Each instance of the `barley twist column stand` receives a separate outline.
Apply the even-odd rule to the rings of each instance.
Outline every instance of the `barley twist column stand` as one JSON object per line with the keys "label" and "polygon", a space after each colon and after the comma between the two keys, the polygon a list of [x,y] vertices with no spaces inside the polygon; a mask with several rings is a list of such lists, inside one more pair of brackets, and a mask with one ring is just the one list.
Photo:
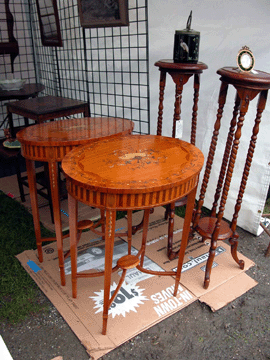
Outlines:
{"label": "barley twist column stand", "polygon": [[155,66],[159,67],[160,72],[159,95],[158,121],[157,130],[157,135],[162,135],[163,107],[164,94],[165,90],[166,82],[166,74],[169,73],[172,79],[175,84],[175,95],[174,112],[172,133],[172,137],[176,137],[176,123],[180,120],[183,88],[188,81],[190,77],[194,76],[194,93],[192,113],[192,121],[191,136],[190,143],[195,145],[196,136],[198,103],[200,83],[200,74],[209,67],[205,64],[199,61],[197,64],[183,63],[176,63],[172,60],[160,60],[155,63]]}
{"label": "barley twist column stand", "polygon": [[[166,83],[166,75],[169,74],[175,84],[175,95],[174,112],[172,132],[172,137],[175,138],[177,122],[180,121],[181,116],[182,94],[184,86],[193,75],[194,77],[193,87],[194,89],[192,113],[191,132],[190,143],[195,145],[196,140],[197,118],[198,105],[200,82],[200,74],[209,67],[205,63],[199,62],[195,64],[187,63],[176,63],[172,60],[160,60],[155,63],[155,66],[159,67],[160,72],[159,95],[158,120],[157,129],[157,135],[162,135],[163,107],[164,94]],[[186,205],[186,197],[181,199],[176,203],[172,203],[166,207],[165,219],[169,218],[168,231],[168,242],[167,253],[170,261],[178,256],[179,251],[173,251],[173,235],[174,221],[175,207]]]}
{"label": "barley twist column stand", "polygon": [[[204,288],[208,288],[210,280],[210,275],[218,240],[229,240],[231,247],[231,253],[233,258],[242,270],[244,267],[244,262],[237,257],[238,236],[236,230],[237,220],[249,174],[258,134],[262,115],[266,104],[268,90],[270,89],[270,74],[259,71],[253,72],[240,72],[237,68],[229,67],[223,67],[216,72],[221,76],[221,84],[218,103],[219,105],[211,143],[208,156],[198,204],[193,223],[193,229],[199,233],[203,239],[211,239],[211,244],[206,269],[204,284]],[[214,158],[223,111],[229,85],[235,86],[236,91],[236,95],[234,108],[222,162],[218,181],[210,216],[201,218],[201,212]],[[226,202],[229,192],[231,180],[234,168],[241,136],[241,131],[250,102],[258,96],[257,112],[245,163],[238,195],[236,202],[233,216],[230,224],[222,220],[224,213]]]}

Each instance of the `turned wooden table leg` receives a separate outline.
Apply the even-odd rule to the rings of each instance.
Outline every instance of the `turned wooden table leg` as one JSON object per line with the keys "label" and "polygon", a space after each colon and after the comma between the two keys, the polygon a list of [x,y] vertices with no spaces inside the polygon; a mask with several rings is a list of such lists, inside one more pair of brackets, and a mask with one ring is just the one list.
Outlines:
{"label": "turned wooden table leg", "polygon": [[236,233],[234,233],[232,238],[229,239],[229,242],[231,246],[231,254],[236,263],[239,265],[240,269],[244,270],[244,261],[239,259],[237,254],[238,242],[239,235]]}
{"label": "turned wooden table leg", "polygon": [[104,290],[104,296],[103,317],[103,321],[102,334],[106,336],[109,307],[110,297],[110,289],[112,269],[113,252],[114,246],[115,227],[116,215],[116,210],[107,209],[106,212],[105,238],[105,257]]}
{"label": "turned wooden table leg", "polygon": [[71,268],[72,276],[71,274],[72,282],[72,294],[73,298],[77,298],[77,231],[78,209],[78,203],[76,199],[68,193],[68,202],[69,220],[70,246]]}
{"label": "turned wooden table leg", "polygon": [[37,248],[39,261],[43,263],[42,242],[41,234],[40,221],[39,211],[38,207],[37,190],[35,167],[34,161],[30,160],[26,158],[25,161],[26,161],[26,165],[28,181],[30,196],[31,205],[33,217],[34,226],[36,239]]}
{"label": "turned wooden table leg", "polygon": [[161,135],[162,134],[162,130],[163,112],[163,107],[164,93],[166,82],[166,71],[160,70],[160,74],[159,93],[159,99],[158,116],[157,131],[157,135]]}
{"label": "turned wooden table leg", "polygon": [[173,243],[173,234],[174,226],[175,208],[175,203],[170,203],[172,204],[167,205],[166,209],[166,213],[168,212],[169,219],[168,224],[168,240],[167,251],[167,255],[170,260],[174,259],[178,255],[178,251],[177,253],[172,251]]}
{"label": "turned wooden table leg", "polygon": [[140,266],[143,266],[145,253],[146,247],[147,236],[149,223],[149,218],[151,209],[147,209],[144,211],[144,215],[143,228],[142,241],[141,252],[140,252],[136,255],[139,256],[141,255],[140,260]]}
{"label": "turned wooden table leg", "polygon": [[132,210],[127,210],[128,229],[128,254],[131,254],[132,240]]}
{"label": "turned wooden table leg", "polygon": [[191,134],[190,143],[194,145],[195,145],[196,141],[197,120],[198,102],[199,97],[200,79],[200,74],[195,74],[194,77],[194,94],[193,99],[192,118]]}
{"label": "turned wooden table leg", "polygon": [[189,235],[191,227],[191,223],[195,201],[197,186],[188,194],[187,201],[186,212],[184,221],[182,237],[181,244],[179,252],[179,255],[177,271],[175,281],[175,285],[174,296],[178,295],[177,294],[183,263],[187,245],[188,243]]}
{"label": "turned wooden table leg", "polygon": [[62,225],[60,205],[59,185],[58,180],[58,163],[55,161],[51,162],[48,162],[50,182],[51,191],[54,217],[55,229],[57,245],[59,264],[61,283],[61,285],[65,286],[65,276],[64,263],[63,242]]}

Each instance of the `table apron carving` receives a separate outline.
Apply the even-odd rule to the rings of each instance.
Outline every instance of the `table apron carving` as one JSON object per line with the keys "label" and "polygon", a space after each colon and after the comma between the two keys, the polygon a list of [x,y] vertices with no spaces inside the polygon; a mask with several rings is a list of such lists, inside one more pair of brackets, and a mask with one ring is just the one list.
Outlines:
{"label": "table apron carving", "polygon": [[49,146],[51,147],[46,146],[29,144],[25,143],[22,148],[22,153],[23,157],[30,159],[28,160],[41,161],[50,161],[48,160],[60,162],[67,153],[77,146],[78,145],[70,146]]}

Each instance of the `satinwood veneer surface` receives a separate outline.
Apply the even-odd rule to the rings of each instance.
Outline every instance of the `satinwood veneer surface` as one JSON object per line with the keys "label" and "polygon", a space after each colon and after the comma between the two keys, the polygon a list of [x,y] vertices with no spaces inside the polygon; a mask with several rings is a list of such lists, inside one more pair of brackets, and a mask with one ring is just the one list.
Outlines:
{"label": "satinwood veneer surface", "polygon": [[[93,205],[106,206],[105,197],[98,197],[88,198],[89,191],[98,192],[106,197],[106,193],[120,194],[117,205],[120,208],[157,206],[181,197],[189,193],[198,179],[198,175],[202,167],[204,159],[201,151],[194,146],[181,140],[167,137],[150,135],[131,135],[96,142],[74,150],[63,159],[62,167],[67,178],[72,180],[72,186],[85,189],[85,193],[76,194],[77,199]],[[151,192],[151,196],[145,196]],[[125,194],[131,197],[121,196]],[[71,186],[69,181],[67,186]]]}
{"label": "satinwood veneer surface", "polygon": [[[24,129],[17,134],[17,139],[21,142],[22,146],[23,155],[36,160],[44,156],[41,150],[44,148],[62,148],[65,153],[65,146],[69,152],[72,147],[85,144],[93,140],[121,134],[129,134],[133,129],[134,124],[131,120],[119,118],[101,117],[87,117],[84,118],[60,120],[52,122],[34,125]],[[55,154],[57,160],[60,156],[60,152],[59,155]],[[48,159],[52,157],[51,150]],[[65,154],[61,155],[61,161]],[[35,153],[35,152],[38,148],[40,150]]]}
{"label": "satinwood veneer surface", "polygon": [[245,88],[250,88],[254,90],[259,89],[257,90],[269,89],[270,85],[270,74],[262,71],[256,70],[252,72],[241,72],[238,68],[234,67],[223,67],[217,71],[217,74],[221,75],[223,81],[226,81],[226,77],[228,82],[229,83],[236,86],[241,86]]}
{"label": "satinwood veneer surface", "polygon": [[174,70],[183,71],[192,71],[193,73],[200,72],[201,72],[209,67],[208,66],[202,62],[199,62],[195,64],[187,63],[176,63],[171,59],[164,59],[162,60],[156,61],[154,65],[157,66],[162,69]]}
{"label": "satinwood veneer surface", "polygon": [[[199,175],[204,161],[203,154],[195,146],[178,139],[160,136],[148,135],[130,135],[106,139],[101,139],[93,143],[74,149],[66,155],[62,162],[62,168],[66,176],[68,193],[71,254],[72,282],[72,296],[77,298],[77,278],[82,277],[100,276],[100,273],[87,273],[81,274],[77,272],[77,220],[78,212],[77,201],[99,208],[106,212],[104,228],[105,248],[104,285],[103,320],[102,334],[106,334],[109,308],[119,289],[124,280],[126,270],[135,267],[140,271],[161,276],[175,276],[175,286],[174,295],[176,295],[179,283],[183,261],[187,244]],[[143,267],[144,260],[150,211],[152,207],[169,204],[187,194],[187,204],[177,269],[176,271],[153,271]],[[128,229],[127,233],[129,248],[129,254],[118,260],[116,267],[112,268],[113,249],[114,245],[116,213],[117,210],[127,210],[128,220]],[[132,214],[133,209],[145,209],[142,237],[142,246],[136,256],[131,254]],[[118,285],[112,296],[110,292],[111,274],[119,268],[123,270]]]}
{"label": "satinwood veneer surface", "polygon": [[[21,130],[16,136],[21,143],[22,154],[26,160],[27,172],[36,239],[39,261],[43,262],[42,246],[42,242],[56,240],[57,242],[61,284],[65,286],[64,258],[63,249],[63,240],[61,216],[59,190],[58,162],[62,160],[65,155],[75,147],[89,143],[101,138],[107,138],[125,134],[130,134],[133,129],[134,123],[130,120],[120,118],[100,117],[95,118],[88,117],[84,118],[62,120],[34,125]],[[40,222],[37,197],[35,169],[33,163],[38,160],[48,163],[50,183],[52,198],[56,238],[41,238]],[[80,227],[85,226],[81,222]]]}

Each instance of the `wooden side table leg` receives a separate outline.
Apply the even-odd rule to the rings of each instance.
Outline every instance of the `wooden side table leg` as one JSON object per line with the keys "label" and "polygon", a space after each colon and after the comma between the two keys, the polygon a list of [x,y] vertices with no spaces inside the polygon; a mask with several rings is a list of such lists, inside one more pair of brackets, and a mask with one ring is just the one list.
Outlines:
{"label": "wooden side table leg", "polygon": [[31,206],[33,215],[33,219],[35,232],[37,248],[39,261],[43,263],[42,243],[41,234],[40,221],[38,205],[37,193],[36,182],[36,177],[34,161],[28,160],[30,159],[25,159],[27,172],[29,189],[30,194]]}
{"label": "wooden side table leg", "polygon": [[8,111],[8,124],[10,131],[11,136],[14,138],[16,138],[16,135],[14,131],[13,117],[12,113]]}
{"label": "wooden side table leg", "polygon": [[197,186],[188,194],[187,198],[186,213],[184,221],[182,237],[181,244],[179,252],[179,255],[177,271],[175,281],[174,297],[178,294],[177,293],[180,280],[183,263],[187,245],[188,243],[189,235],[191,227],[191,223],[195,201]]}
{"label": "wooden side table leg", "polygon": [[161,135],[162,133],[162,129],[163,111],[163,107],[164,93],[166,82],[166,71],[160,69],[160,75],[159,94],[159,99],[158,116],[157,135]]}
{"label": "wooden side table leg", "polygon": [[132,238],[132,210],[128,210],[127,212],[128,228],[128,254],[131,255]]}
{"label": "wooden side table leg", "polygon": [[83,113],[84,117],[90,117],[90,107],[88,103],[87,106],[85,108]]}
{"label": "wooden side table leg", "polygon": [[110,293],[110,289],[112,269],[113,251],[114,245],[115,227],[116,215],[116,211],[114,210],[107,209],[106,212],[105,247],[105,253],[104,288],[104,294],[103,317],[103,323],[102,334],[106,336],[108,316],[109,307]]}
{"label": "wooden side table leg", "polygon": [[142,241],[141,251],[140,256],[141,254],[140,262],[140,266],[143,267],[145,253],[147,237],[149,222],[149,218],[151,211],[151,209],[146,209],[144,212],[143,228]]}
{"label": "wooden side table leg", "polygon": [[24,120],[25,126],[29,126],[29,119],[26,117],[24,117]]}
{"label": "wooden side table leg", "polygon": [[200,74],[195,74],[194,77],[194,95],[193,100],[192,117],[192,121],[191,134],[190,143],[194,145],[195,145],[196,141],[197,120],[198,102],[199,97],[200,79]]}
{"label": "wooden side table leg", "polygon": [[[105,234],[105,220],[106,214],[104,209],[100,209],[102,224],[101,222],[102,233]],[[105,240],[105,235],[103,235],[102,238],[102,240]]]}
{"label": "wooden side table leg", "polygon": [[175,208],[175,204],[174,202],[166,206],[166,212],[168,211],[169,218],[168,225],[168,240],[167,251],[167,255],[170,260],[174,259],[178,254],[178,252],[176,253],[174,253],[172,249],[173,243],[173,234],[174,226]]}
{"label": "wooden side table leg", "polygon": [[72,294],[73,298],[77,298],[77,230],[78,208],[78,203],[76,199],[74,198],[69,194],[68,195],[68,205],[69,217],[70,239],[70,253],[71,261],[72,283]]}
{"label": "wooden side table leg", "polygon": [[239,259],[237,254],[238,242],[239,235],[236,233],[234,233],[232,237],[229,240],[229,242],[231,246],[231,254],[236,263],[237,263],[242,271],[244,268],[244,261]]}
{"label": "wooden side table leg", "polygon": [[213,263],[217,246],[217,241],[214,239],[212,239],[209,251],[209,256],[206,264],[205,273],[204,285],[204,289],[206,289],[209,287],[210,281],[210,277]]}
{"label": "wooden side table leg", "polygon": [[52,199],[54,218],[56,238],[57,243],[58,255],[60,274],[61,281],[61,285],[65,286],[65,279],[64,260],[63,245],[62,224],[60,206],[59,184],[58,181],[58,163],[55,161],[51,162],[48,162],[50,182]]}

